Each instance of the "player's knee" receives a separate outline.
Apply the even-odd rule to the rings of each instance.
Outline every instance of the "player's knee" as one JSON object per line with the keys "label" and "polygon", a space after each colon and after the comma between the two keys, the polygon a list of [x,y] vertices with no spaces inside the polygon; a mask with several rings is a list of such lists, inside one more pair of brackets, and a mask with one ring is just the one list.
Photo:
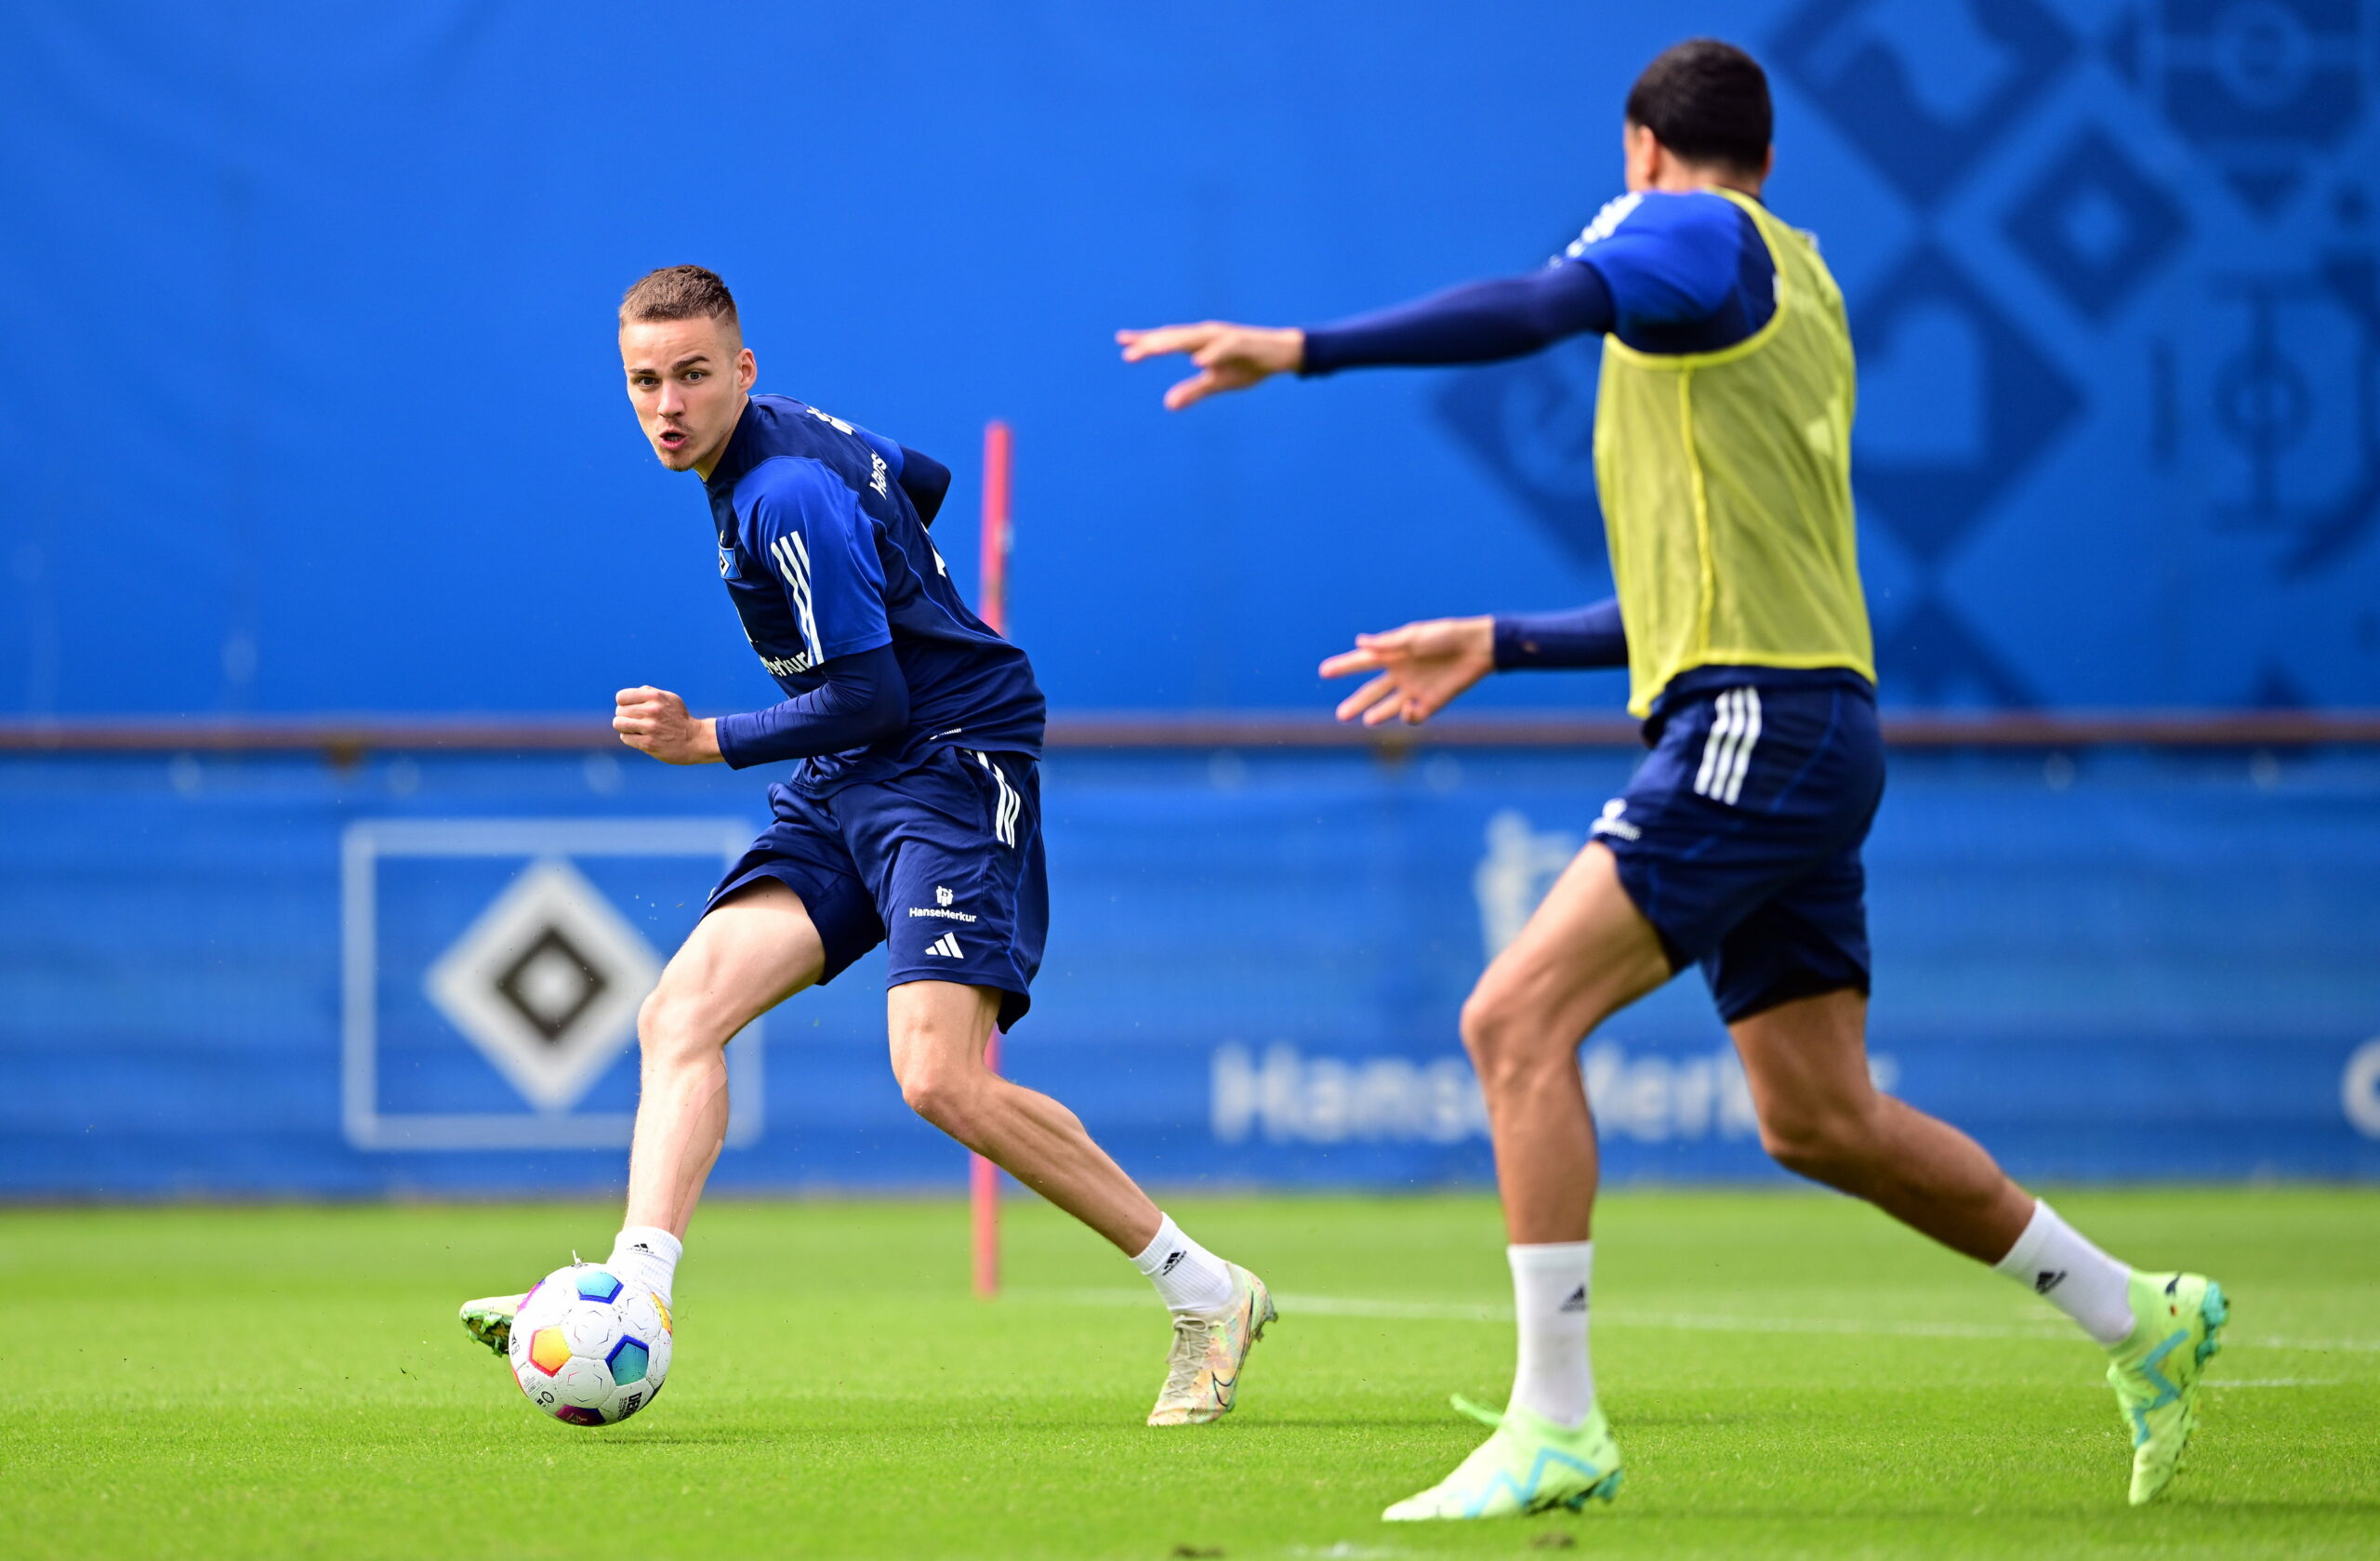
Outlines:
{"label": "player's knee", "polygon": [[1484,989],[1473,991],[1463,1003],[1459,1014],[1459,1033],[1465,1048],[1483,1078],[1490,1065],[1510,1050],[1510,1008],[1493,994]]}
{"label": "player's knee", "polygon": [[1810,1180],[1831,1185],[1840,1181],[1844,1169],[1838,1156],[1819,1140],[1763,1132],[1763,1145],[1773,1160],[1787,1171]]}
{"label": "player's knee", "polygon": [[719,1026],[701,1001],[673,991],[666,984],[647,996],[638,1011],[638,1036],[645,1062],[662,1065],[703,1059],[718,1051],[726,1038],[715,1033]]}
{"label": "player's knee", "polygon": [[1467,999],[1461,1012],[1460,1032],[1481,1084],[1490,1089],[1517,1080],[1545,1065],[1547,1049],[1540,1044],[1540,1027],[1525,1004],[1505,988],[1484,986]]}
{"label": "player's knee", "polygon": [[972,1120],[980,1105],[985,1079],[983,1069],[938,1063],[915,1065],[902,1071],[899,1082],[905,1103],[920,1117],[946,1131],[957,1131]]}
{"label": "player's knee", "polygon": [[1873,1114],[1846,1105],[1840,1108],[1822,1107],[1773,1110],[1761,1118],[1761,1139],[1765,1150],[1782,1167],[1806,1178],[1837,1187],[1860,1181],[1877,1158],[1877,1136]]}

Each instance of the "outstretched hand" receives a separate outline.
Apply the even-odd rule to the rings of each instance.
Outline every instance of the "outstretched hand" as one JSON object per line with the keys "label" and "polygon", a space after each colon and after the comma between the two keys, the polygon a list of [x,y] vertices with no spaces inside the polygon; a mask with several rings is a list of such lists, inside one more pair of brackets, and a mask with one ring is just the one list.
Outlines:
{"label": "outstretched hand", "polygon": [[668,763],[682,765],[721,761],[714,720],[692,718],[682,699],[675,694],[646,685],[617,691],[613,726],[624,744]]}
{"label": "outstretched hand", "polygon": [[1380,634],[1358,634],[1355,649],[1334,655],[1321,663],[1320,675],[1331,679],[1371,670],[1378,674],[1340,703],[1335,713],[1342,722],[1360,718],[1366,726],[1377,726],[1400,719],[1409,725],[1423,722],[1494,669],[1493,618],[1480,616],[1420,621]]}
{"label": "outstretched hand", "polygon": [[1207,321],[1203,324],[1117,331],[1116,339],[1123,348],[1122,359],[1128,364],[1173,353],[1186,353],[1200,372],[1171,386],[1164,396],[1167,409],[1180,411],[1210,395],[1250,388],[1276,374],[1299,370],[1303,363],[1304,332],[1296,328],[1273,329]]}

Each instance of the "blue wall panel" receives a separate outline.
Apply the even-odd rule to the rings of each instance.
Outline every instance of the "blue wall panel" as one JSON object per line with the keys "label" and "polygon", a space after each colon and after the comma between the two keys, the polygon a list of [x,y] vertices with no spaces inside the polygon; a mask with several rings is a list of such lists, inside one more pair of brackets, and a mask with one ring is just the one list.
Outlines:
{"label": "blue wall panel", "polygon": [[[1735,36],[1769,61],[1779,102],[1778,210],[1817,232],[1845,286],[1864,363],[1856,482],[1887,701],[1907,705],[2080,708],[2380,706],[2379,17],[2334,0],[1726,0],[1674,6],[1215,7],[1168,16],[1078,4],[840,7],[444,0],[373,13],[254,0],[204,7],[10,7],[0,62],[0,313],[25,378],[0,414],[0,716],[602,710],[615,687],[653,681],[715,710],[773,698],[717,593],[700,496],[650,461],[615,385],[611,301],[648,266],[699,258],[737,285],[764,379],[943,456],[960,470],[943,549],[969,572],[978,430],[994,415],[1019,430],[1015,624],[1059,708],[1321,708],[1314,663],[1355,630],[1435,612],[1557,605],[1609,589],[1587,460],[1594,348],[1486,368],[1282,386],[1170,417],[1161,372],[1115,364],[1115,326],[1206,315],[1309,322],[1542,259],[1617,190],[1617,105],[1642,60],[1689,32]],[[0,1186],[13,1193],[336,1192],[607,1184],[633,1076],[522,1039],[498,1067],[431,993],[430,972],[542,861],[567,865],[560,902],[666,956],[709,877],[703,841],[759,816],[753,784],[597,759],[0,761]],[[2035,1175],[2373,1175],[2380,1122],[2373,761],[1905,759],[1874,842],[1879,1065]],[[1488,1158],[1452,1017],[1487,949],[1624,774],[1625,755],[1124,759],[1065,754],[1050,767],[1058,919],[1039,1006],[1012,1050],[1156,1178],[1427,1183],[1484,1176]],[[773,1018],[752,1053],[724,1181],[741,1185],[947,1184],[959,1157],[905,1113],[884,1073],[873,965]],[[1584,1053],[1617,1174],[1764,1176],[1737,1071],[1690,981],[1622,1017]],[[1475,705],[1616,707],[1616,680],[1501,679]],[[653,60],[700,39],[712,96],[655,101]],[[359,1000],[351,882],[368,856],[376,919]],[[531,962],[514,986],[570,995],[568,969]]]}
{"label": "blue wall panel", "polygon": [[[1745,40],[1771,63],[1780,109],[1777,209],[1818,232],[1846,287],[1865,364],[1857,480],[1888,699],[1919,705],[2206,706],[2380,705],[2380,236],[2371,7],[2316,0],[2229,7],[2165,0],[1727,0],[1654,7],[1500,0],[1471,7],[856,7],[448,1],[389,8],[112,1],[10,8],[0,62],[0,321],[41,387],[0,409],[0,713],[598,709],[615,687],[652,680],[717,709],[769,697],[716,593],[699,496],[644,453],[615,383],[608,311],[624,283],[654,264],[702,259],[738,286],[765,380],[949,458],[962,472],[951,527],[969,529],[979,427],[997,414],[1019,429],[1017,624],[1060,708],[1313,707],[1313,664],[1354,631],[1426,614],[1582,601],[1608,585],[1585,456],[1594,348],[1492,368],[1280,387],[1172,418],[1157,406],[1164,373],[1114,363],[1114,327],[1212,315],[1311,321],[1542,260],[1617,190],[1618,104],[1642,61],[1693,31]],[[1479,703],[1609,703],[1614,686],[1513,680]],[[655,58],[685,65],[701,90],[655,94]]]}
{"label": "blue wall panel", "polygon": [[[634,1057],[615,1027],[589,1075],[538,1102],[430,994],[432,969],[526,876],[560,860],[583,886],[558,923],[591,947],[581,916],[613,917],[658,959],[683,934],[730,842],[761,813],[754,779],[596,757],[390,759],[341,773],[307,760],[5,760],[0,781],[12,841],[0,859],[0,1194],[36,1196],[602,1190],[620,1184]],[[2109,753],[2081,759],[1903,757],[1870,853],[1877,969],[1872,1052],[1888,1085],[1961,1122],[2029,1177],[2380,1177],[2380,984],[2370,886],[2380,872],[2373,757],[2185,759]],[[1455,1037],[1456,1010],[1496,938],[1524,914],[1626,773],[1627,754],[1430,754],[1391,768],[1363,756],[1057,756],[1046,774],[1055,919],[1035,1010],[1009,1043],[1011,1070],[1071,1103],[1128,1166],[1156,1183],[1409,1185],[1484,1181],[1490,1169],[1477,1094]],[[884,1064],[880,958],[794,999],[732,1048],[738,1089],[721,1186],[957,1186],[961,1155],[905,1110]],[[1581,1054],[1617,1180],[1769,1178],[1726,1039],[1691,974],[1609,1023]],[[359,1071],[357,1017],[369,1018],[370,1054]]]}

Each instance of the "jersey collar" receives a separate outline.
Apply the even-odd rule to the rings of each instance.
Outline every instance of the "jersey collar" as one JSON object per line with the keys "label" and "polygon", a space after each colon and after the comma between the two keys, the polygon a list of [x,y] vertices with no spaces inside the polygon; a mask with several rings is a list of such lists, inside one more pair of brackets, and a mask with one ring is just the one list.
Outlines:
{"label": "jersey collar", "polygon": [[732,495],[735,483],[751,465],[751,444],[758,436],[754,430],[758,417],[758,397],[747,396],[747,403],[719,461],[708,476],[703,479],[707,491],[714,496]]}

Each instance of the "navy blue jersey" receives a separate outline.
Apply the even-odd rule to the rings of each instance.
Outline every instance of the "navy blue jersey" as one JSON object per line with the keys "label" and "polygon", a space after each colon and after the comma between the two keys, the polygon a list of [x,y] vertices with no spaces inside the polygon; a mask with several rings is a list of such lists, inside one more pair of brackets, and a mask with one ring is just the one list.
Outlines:
{"label": "navy blue jersey", "polygon": [[887,778],[917,766],[941,746],[1038,756],[1046,706],[1025,654],[982,623],[960,599],[902,480],[903,447],[788,397],[755,394],[706,485],[717,531],[720,569],[748,639],[766,670],[788,697],[807,694],[824,681],[818,670],[828,660],[892,645],[909,690],[907,726],[870,747],[799,761],[789,784],[813,796]]}
{"label": "navy blue jersey", "polygon": [[1553,265],[1588,265],[1599,274],[1611,297],[1613,320],[1606,328],[1633,349],[1654,354],[1673,355],[1720,351],[1750,337],[1775,314],[1775,264],[1752,218],[1730,201],[1713,193],[1645,192],[1624,194],[1606,204]]}
{"label": "navy blue jersey", "polygon": [[1312,377],[1359,366],[1484,363],[1527,355],[1573,336],[1611,334],[1639,352],[1670,355],[1717,351],[1749,338],[1776,313],[1775,264],[1752,218],[1724,196],[1698,192],[1629,193],[1607,203],[1577,239],[1546,268],[1526,275],[1466,284],[1416,302],[1305,330],[1300,374]]}

